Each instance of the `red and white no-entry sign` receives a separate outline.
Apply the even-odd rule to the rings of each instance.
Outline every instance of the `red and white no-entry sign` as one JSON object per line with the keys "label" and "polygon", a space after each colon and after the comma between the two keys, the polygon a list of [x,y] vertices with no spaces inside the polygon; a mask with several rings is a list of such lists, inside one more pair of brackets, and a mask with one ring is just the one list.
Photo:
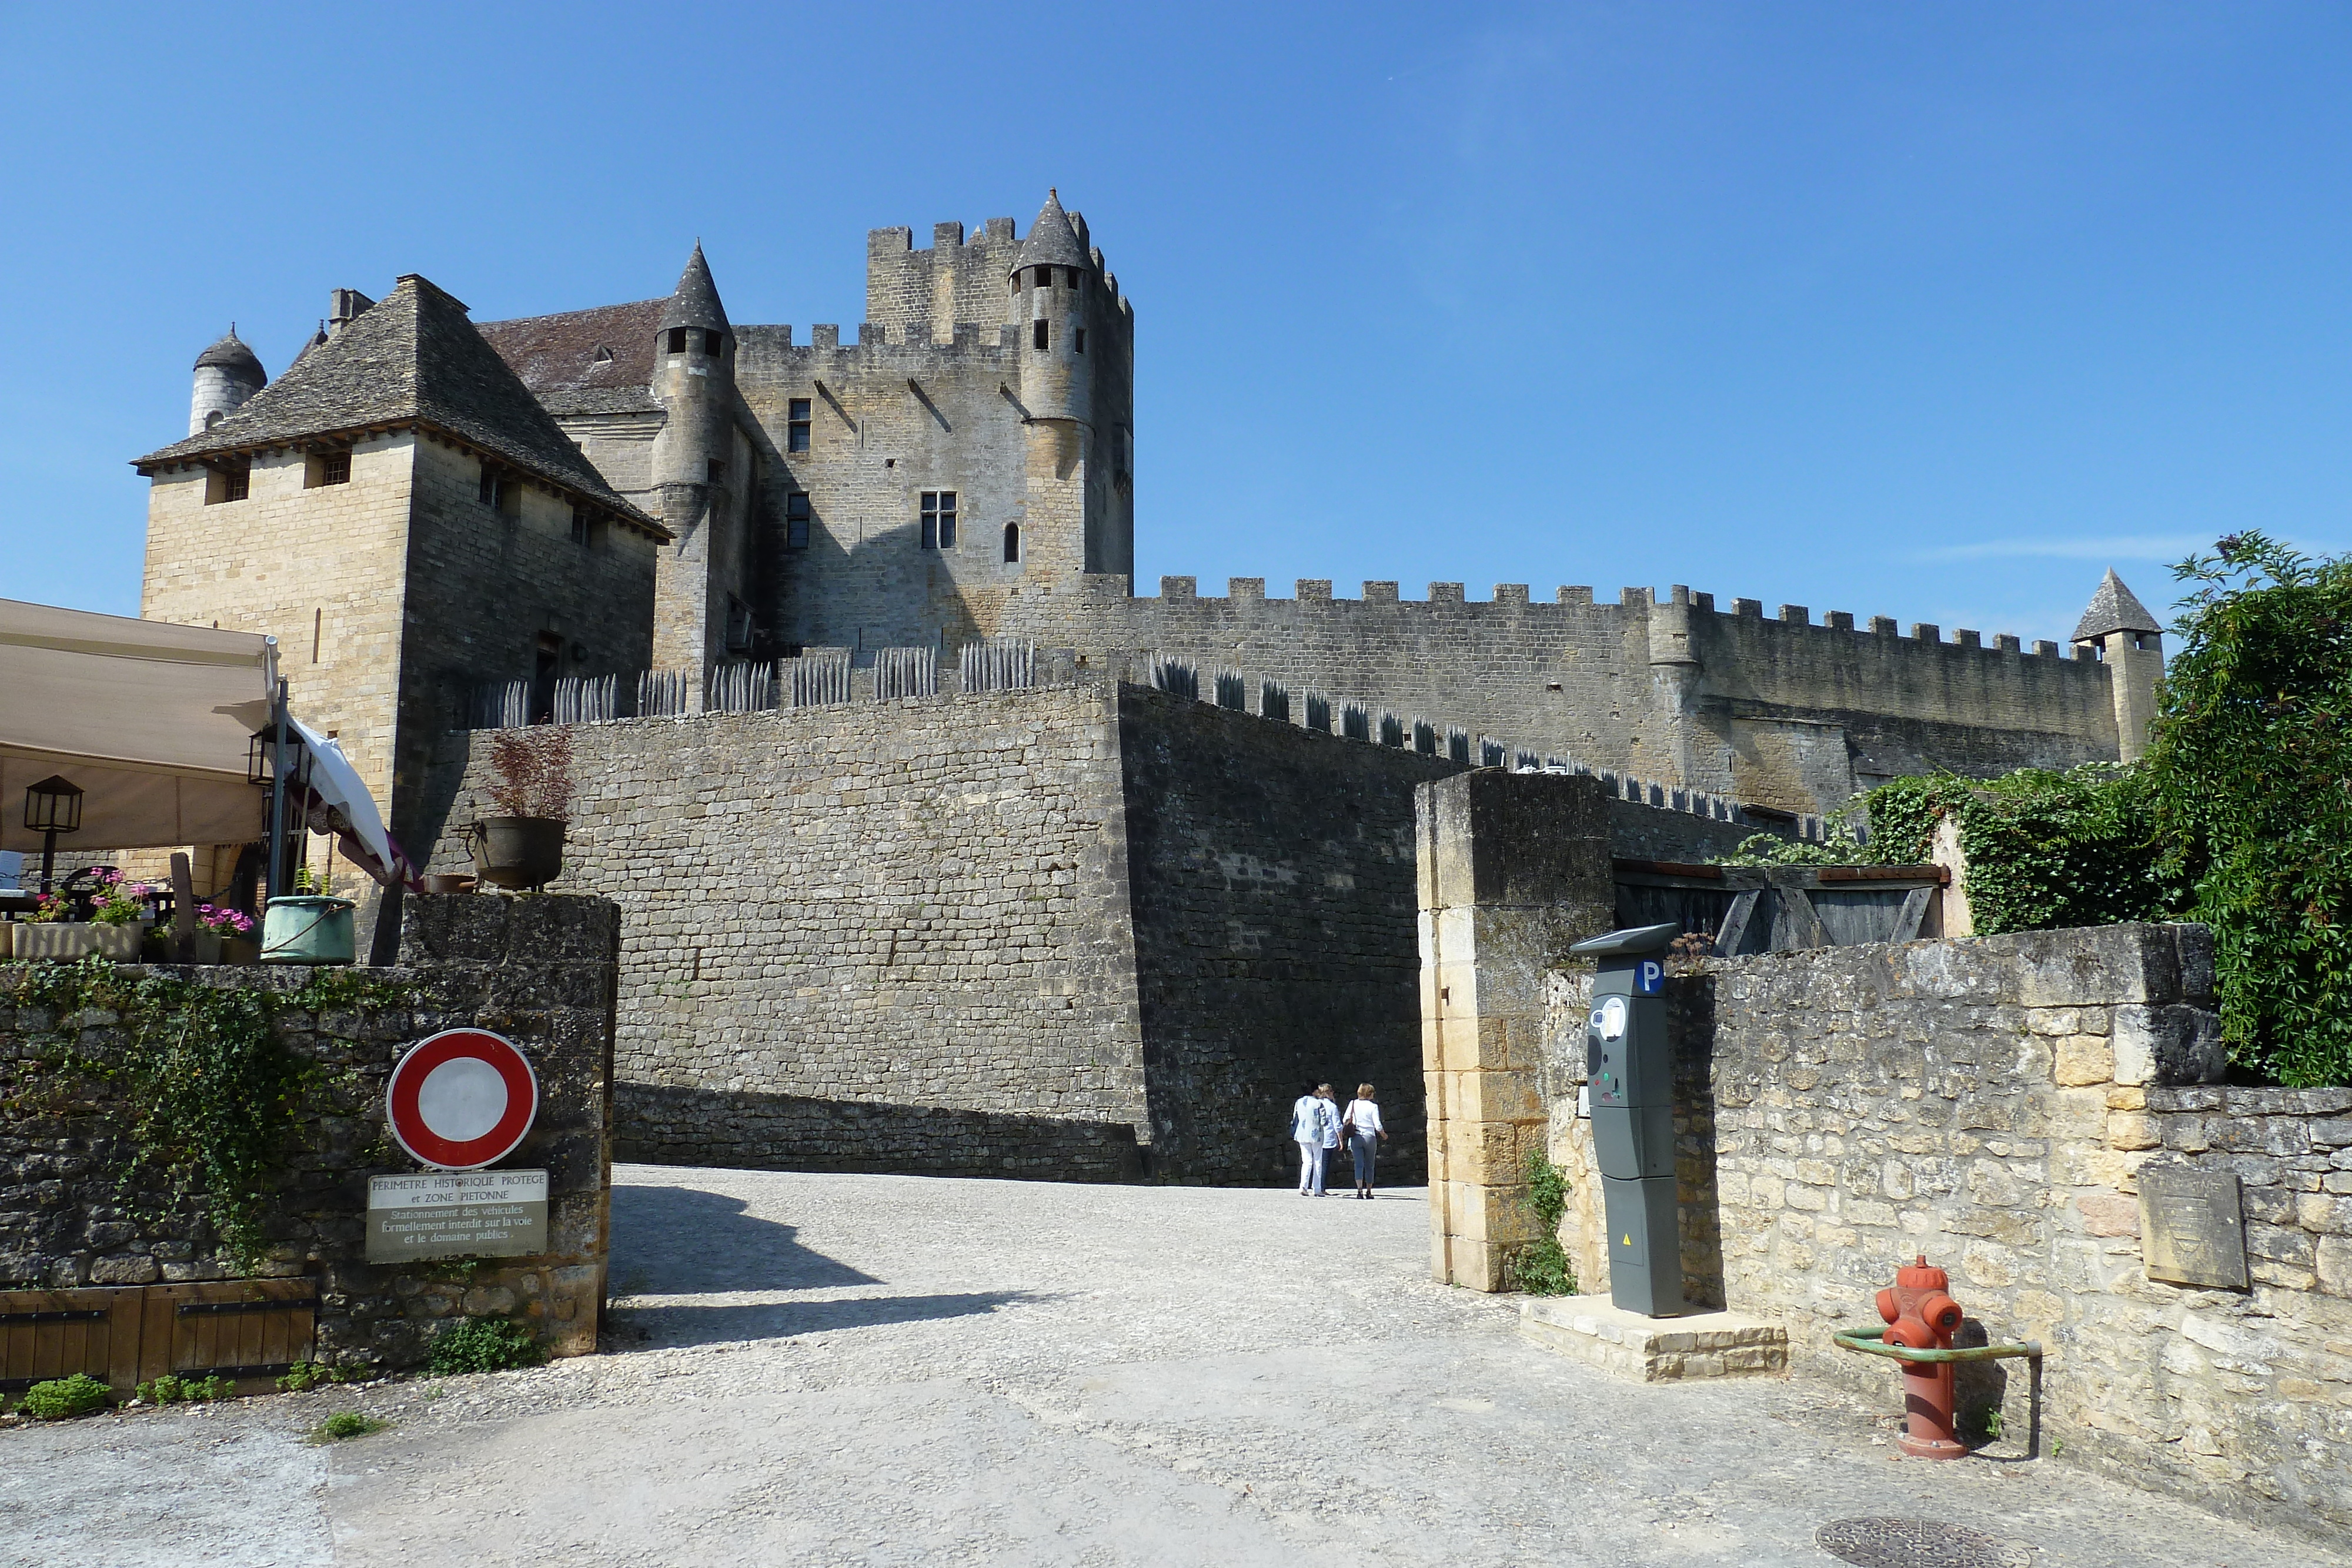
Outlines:
{"label": "red and white no-entry sign", "polygon": [[426,1166],[456,1170],[478,1169],[508,1155],[528,1134],[535,1117],[538,1093],[535,1073],[521,1051],[506,1039],[485,1030],[464,1029],[442,1031],[415,1045],[394,1069],[386,1092],[387,1117],[394,1138],[405,1151]]}

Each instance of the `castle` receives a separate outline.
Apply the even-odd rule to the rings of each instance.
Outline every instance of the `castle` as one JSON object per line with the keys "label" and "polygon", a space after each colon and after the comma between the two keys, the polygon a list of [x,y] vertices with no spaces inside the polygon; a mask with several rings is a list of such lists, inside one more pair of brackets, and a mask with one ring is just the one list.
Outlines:
{"label": "castle", "polygon": [[1190,578],[1163,578],[1157,598],[1133,594],[1133,310],[1080,216],[1050,195],[1024,237],[1009,219],[937,225],[928,250],[901,227],[868,235],[866,321],[845,346],[837,328],[734,325],[698,246],[667,298],[476,326],[457,301],[422,277],[404,277],[383,303],[339,287],[319,335],[275,383],[233,332],[197,360],[189,435],[137,461],[152,484],[142,613],[276,633],[302,706],[325,717],[389,798],[395,833],[430,840],[415,798],[431,737],[458,721],[474,687],[522,679],[543,713],[559,679],[652,668],[678,674],[692,708],[718,667],[837,647],[862,669],[889,648],[957,649],[1011,637],[1118,668],[1160,654],[1391,713],[1406,734],[1453,727],[1784,813],[1819,812],[1877,779],[1941,766],[1977,774],[2136,755],[2159,659],[2154,621],[2119,584],[2101,591],[2068,659],[2053,645],[1851,617],[1689,592],[1627,589],[1612,603],[1575,586],[1541,603],[1513,583],[1477,601],[1446,582],[1415,601],[1378,581],[1351,600],[1312,580],[1284,600],[1246,578],[1207,598]]}
{"label": "castle", "polygon": [[1147,1146],[1156,1169],[1241,1180],[1256,1156],[1248,1127],[1221,1121],[1318,1065],[1337,1038],[1397,1097],[1403,1151],[1421,1125],[1412,789],[1476,765],[1576,767],[1605,778],[1620,853],[1690,859],[1830,809],[1877,779],[1943,767],[1977,776],[2137,755],[2162,658],[2157,622],[2109,572],[2070,650],[1926,625],[1652,589],[1465,591],[1301,580],[1287,599],[1246,578],[1209,597],[1183,576],[1134,594],[1134,311],[1079,216],[1050,195],[1025,235],[1010,221],[868,235],[866,319],[856,333],[733,323],[698,245],[667,298],[478,326],[452,295],[412,274],[379,300],[340,287],[316,337],[274,382],[233,331],[197,360],[187,436],[136,460],[152,481],[143,614],[276,635],[297,713],[335,733],[412,852],[455,871],[483,780],[475,725],[585,719],[569,873],[621,900],[631,931],[621,999],[623,1147],[751,1164],[906,1159],[950,1115],[980,1168],[1104,1173]]}

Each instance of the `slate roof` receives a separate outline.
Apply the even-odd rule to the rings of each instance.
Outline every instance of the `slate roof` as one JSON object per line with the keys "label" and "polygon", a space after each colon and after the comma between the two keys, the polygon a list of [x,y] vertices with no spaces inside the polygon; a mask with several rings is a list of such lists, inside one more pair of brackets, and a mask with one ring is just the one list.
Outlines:
{"label": "slate roof", "polygon": [[701,248],[698,242],[671,298],[667,300],[658,324],[663,329],[683,327],[731,329]]}
{"label": "slate roof", "polygon": [[543,405],[559,417],[588,413],[656,412],[661,408],[649,391],[654,377],[656,340],[668,300],[659,298],[546,316],[478,324],[478,330]]}
{"label": "slate roof", "polygon": [[671,537],[660,523],[615,493],[468,319],[463,304],[420,276],[405,275],[387,298],[363,313],[211,429],[134,460],[139,470],[360,430],[422,423],[459,440],[605,509],[664,540]]}
{"label": "slate roof", "polygon": [[266,383],[267,378],[263,366],[250,348],[238,339],[233,325],[229,331],[205,349],[195,361],[192,369],[217,367],[236,372],[244,372],[257,386]]}
{"label": "slate roof", "polygon": [[1091,260],[1080,245],[1058,198],[1057,190],[1049,190],[1048,197],[1017,254],[1013,269],[1034,265],[1052,265],[1090,268]]}
{"label": "slate roof", "polygon": [[2161,630],[2154,617],[2113,570],[2109,568],[2073,634],[2073,642],[2094,640],[2116,631],[2158,632]]}

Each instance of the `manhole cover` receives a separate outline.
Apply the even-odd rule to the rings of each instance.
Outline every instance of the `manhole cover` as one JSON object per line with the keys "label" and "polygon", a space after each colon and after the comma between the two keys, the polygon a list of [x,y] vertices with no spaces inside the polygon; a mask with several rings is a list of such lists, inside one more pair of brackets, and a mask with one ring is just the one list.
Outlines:
{"label": "manhole cover", "polygon": [[1890,1518],[1864,1518],[1832,1521],[1816,1531],[1816,1543],[1833,1556],[1862,1568],[2031,1568],[2031,1548],[1973,1530],[1935,1521]]}

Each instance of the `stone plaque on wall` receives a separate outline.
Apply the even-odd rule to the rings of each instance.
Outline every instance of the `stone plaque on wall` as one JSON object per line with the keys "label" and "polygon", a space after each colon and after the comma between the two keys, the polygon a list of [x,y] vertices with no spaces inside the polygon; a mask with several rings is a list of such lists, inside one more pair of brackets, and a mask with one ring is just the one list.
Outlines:
{"label": "stone plaque on wall", "polygon": [[2146,1273],[2152,1279],[2182,1284],[2244,1290],[2250,1286],[2242,1210],[2240,1179],[2233,1174],[2152,1166],[2138,1172],[2143,1254]]}
{"label": "stone plaque on wall", "polygon": [[464,1172],[429,1171],[414,1175],[372,1177],[367,1217],[366,1259],[372,1264],[447,1258],[536,1256],[547,1250],[548,1176],[545,1170],[498,1170]]}

